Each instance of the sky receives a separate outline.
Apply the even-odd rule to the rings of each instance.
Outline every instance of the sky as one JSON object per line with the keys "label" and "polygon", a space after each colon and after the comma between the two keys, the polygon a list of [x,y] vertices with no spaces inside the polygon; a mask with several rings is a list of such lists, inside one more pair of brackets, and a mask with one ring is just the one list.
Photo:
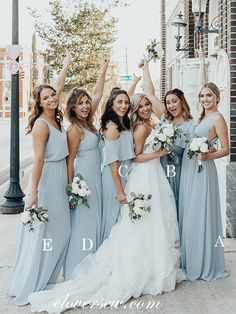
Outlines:
{"label": "sky", "polygon": [[[160,40],[160,0],[127,0],[130,6],[116,9],[112,12],[119,20],[117,27],[117,40],[114,44],[114,60],[117,64],[120,71],[120,75],[125,75],[126,69],[126,52],[127,50],[128,68],[128,74],[132,74],[134,72],[137,74],[141,74],[137,67],[137,65],[144,52],[149,39],[155,39]],[[48,21],[48,15],[46,11],[48,7],[48,0],[19,0],[19,43],[25,48],[30,48],[33,29],[32,19],[27,10],[26,7],[30,6],[31,8],[36,9],[44,16],[45,21]],[[4,47],[8,44],[11,44],[12,2],[11,0],[0,0],[0,47]],[[159,78],[158,64],[150,63],[151,74],[154,80],[158,80]],[[97,3],[101,0],[89,0]],[[38,46],[40,46],[39,39],[38,41]]]}

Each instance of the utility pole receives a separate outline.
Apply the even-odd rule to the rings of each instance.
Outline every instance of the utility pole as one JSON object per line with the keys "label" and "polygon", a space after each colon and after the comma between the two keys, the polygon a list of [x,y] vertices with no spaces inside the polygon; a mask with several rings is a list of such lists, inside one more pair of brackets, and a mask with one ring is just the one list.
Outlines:
{"label": "utility pole", "polygon": [[[1,212],[4,214],[14,214],[22,212],[24,208],[24,204],[23,197],[25,196],[21,189],[20,185],[19,174],[19,110],[19,72],[11,75],[11,132],[10,136],[11,140],[10,151],[10,184],[4,196],[6,198],[5,202],[1,206]],[[19,21],[18,22],[19,15],[19,9],[18,0],[12,0],[12,45],[18,45],[19,41],[19,27],[18,29]],[[18,62],[19,60],[19,56],[16,60]]]}

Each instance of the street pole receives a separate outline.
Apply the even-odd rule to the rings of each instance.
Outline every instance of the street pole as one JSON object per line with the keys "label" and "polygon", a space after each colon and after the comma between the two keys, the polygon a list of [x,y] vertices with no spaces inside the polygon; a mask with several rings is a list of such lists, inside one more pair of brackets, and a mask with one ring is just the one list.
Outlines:
{"label": "street pole", "polygon": [[[23,197],[25,196],[21,189],[20,185],[19,174],[19,73],[11,74],[11,129],[10,136],[11,140],[10,151],[10,183],[7,191],[4,196],[6,198],[5,202],[1,206],[1,212],[4,214],[14,214],[22,212],[24,208],[24,204]],[[18,16],[18,0],[12,0],[12,45],[18,45],[19,41]],[[18,62],[19,60],[19,56],[16,60]]]}

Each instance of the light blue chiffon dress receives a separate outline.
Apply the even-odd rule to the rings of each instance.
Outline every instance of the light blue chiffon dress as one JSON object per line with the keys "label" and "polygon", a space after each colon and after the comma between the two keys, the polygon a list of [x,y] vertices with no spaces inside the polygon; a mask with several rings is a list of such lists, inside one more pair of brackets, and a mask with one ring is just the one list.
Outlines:
{"label": "light blue chiffon dress", "polygon": [[[53,126],[46,120],[38,118],[35,123],[45,123],[48,125],[50,132],[46,146],[44,164],[38,187],[38,205],[47,211],[49,221],[42,225],[35,227],[35,232],[29,232],[28,227],[23,225],[22,229],[21,238],[17,260],[10,283],[6,292],[8,296],[15,297],[13,303],[20,305],[24,305],[28,303],[28,297],[30,293],[42,290],[49,284],[55,283],[65,260],[65,256],[69,241],[71,227],[70,226],[70,213],[68,199],[66,192],[67,180],[66,156],[68,155],[67,139],[65,129],[61,132]],[[31,179],[29,179],[28,196],[31,190]]]}
{"label": "light blue chiffon dress", "polygon": [[[171,160],[169,155],[166,155],[160,158],[162,166],[167,176],[167,178],[169,182],[173,192],[175,198],[177,213],[177,219],[179,219],[179,190],[180,180],[182,161],[184,150],[187,144],[186,142],[190,136],[191,129],[194,123],[194,119],[189,119],[177,127],[181,130],[182,130],[183,134],[175,140],[175,143],[169,148],[171,148],[171,152],[174,158],[174,162]],[[168,165],[172,165],[169,168],[169,175],[167,172],[167,167]]]}
{"label": "light blue chiffon dress", "polygon": [[71,209],[71,236],[64,267],[64,275],[66,280],[69,279],[74,268],[85,256],[96,251],[100,244],[101,216],[101,164],[99,144],[99,136],[91,131],[84,129],[84,138],[80,143],[77,150],[76,159],[74,169],[74,174],[81,174],[90,189],[91,193],[88,197],[89,208],[82,204],[78,205],[75,209]]}
{"label": "light blue chiffon dress", "polygon": [[[203,171],[198,174],[198,160],[194,157],[190,160],[187,155],[188,145],[184,151],[180,183],[179,206],[179,223],[181,246],[181,260],[183,270],[187,273],[188,279],[192,281],[198,279],[202,279],[208,281],[212,281],[229,275],[224,270],[224,248],[220,243],[223,238],[222,230],[221,213],[218,179],[217,172],[214,160],[202,161]],[[192,137],[208,137],[210,126],[213,119],[217,113],[213,113],[205,119],[192,130]],[[215,138],[212,143],[216,140]]]}
{"label": "light blue chiffon dress", "polygon": [[118,161],[120,165],[120,171],[123,188],[125,185],[127,176],[131,168],[132,160],[135,156],[134,151],[133,137],[131,131],[126,130],[121,132],[119,138],[113,141],[104,139],[105,137],[101,140],[102,156],[102,168],[103,166],[102,175],[102,213],[101,236],[101,243],[106,239],[107,239],[113,226],[117,222],[120,212],[120,204],[117,199],[117,194],[114,182],[112,175],[110,166],[114,161]]}

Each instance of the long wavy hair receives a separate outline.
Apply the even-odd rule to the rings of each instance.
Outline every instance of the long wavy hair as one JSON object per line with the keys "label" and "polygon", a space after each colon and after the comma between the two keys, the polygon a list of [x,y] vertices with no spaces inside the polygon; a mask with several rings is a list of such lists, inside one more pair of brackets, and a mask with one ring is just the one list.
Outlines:
{"label": "long wavy hair", "polygon": [[[220,92],[218,87],[212,82],[208,82],[204,84],[201,89],[198,96],[199,100],[200,103],[200,98],[201,92],[203,88],[206,88],[212,93],[216,96],[216,102],[217,106],[220,100]],[[199,118],[198,120],[199,124],[205,116],[205,108],[203,108]]]}
{"label": "long wavy hair", "polygon": [[[50,89],[54,91],[56,94],[56,90],[51,86],[47,84],[42,84],[34,88],[33,95],[34,103],[31,114],[30,115],[28,119],[28,125],[26,128],[26,134],[30,134],[31,133],[36,120],[38,119],[43,112],[43,110],[44,110],[42,106],[40,106],[41,102],[41,92],[45,89]],[[62,111],[57,107],[55,110],[55,120],[61,132],[63,118]]]}
{"label": "long wavy hair", "polygon": [[170,119],[168,120],[173,120],[174,118],[174,117],[167,109],[167,96],[172,94],[176,96],[180,99],[182,106],[183,112],[183,116],[185,120],[193,119],[193,118],[190,112],[190,108],[188,103],[184,95],[183,91],[182,91],[179,89],[175,88],[175,89],[170,90],[166,92],[164,99],[164,103],[166,111],[165,114],[165,118]]}
{"label": "long wavy hair", "polygon": [[110,121],[114,122],[117,126],[118,127],[118,131],[120,132],[126,129],[130,129],[131,125],[129,117],[130,105],[129,107],[123,118],[123,126],[121,123],[117,115],[113,109],[112,107],[115,100],[118,95],[125,94],[128,98],[128,99],[130,103],[130,99],[126,91],[121,89],[113,89],[112,93],[111,93],[109,98],[106,103],[104,112],[101,118],[101,129],[100,129],[103,133],[107,128],[107,123]]}
{"label": "long wavy hair", "polygon": [[142,122],[142,120],[139,116],[138,114],[138,110],[140,105],[141,100],[144,99],[145,99],[150,103],[151,109],[152,111],[152,105],[150,101],[148,99],[145,94],[141,93],[136,93],[138,94],[133,95],[130,100],[131,102],[131,119],[132,127],[134,127],[137,123]]}
{"label": "long wavy hair", "polygon": [[68,96],[66,103],[66,109],[65,114],[67,118],[71,123],[73,125],[79,127],[83,134],[83,130],[84,124],[83,126],[83,121],[78,118],[75,112],[75,108],[76,104],[80,101],[82,97],[87,96],[90,102],[90,107],[89,114],[86,120],[88,126],[92,131],[96,131],[96,130],[93,124],[94,117],[91,108],[91,104],[92,100],[90,96],[87,92],[86,90],[80,88],[74,87],[71,91]]}

